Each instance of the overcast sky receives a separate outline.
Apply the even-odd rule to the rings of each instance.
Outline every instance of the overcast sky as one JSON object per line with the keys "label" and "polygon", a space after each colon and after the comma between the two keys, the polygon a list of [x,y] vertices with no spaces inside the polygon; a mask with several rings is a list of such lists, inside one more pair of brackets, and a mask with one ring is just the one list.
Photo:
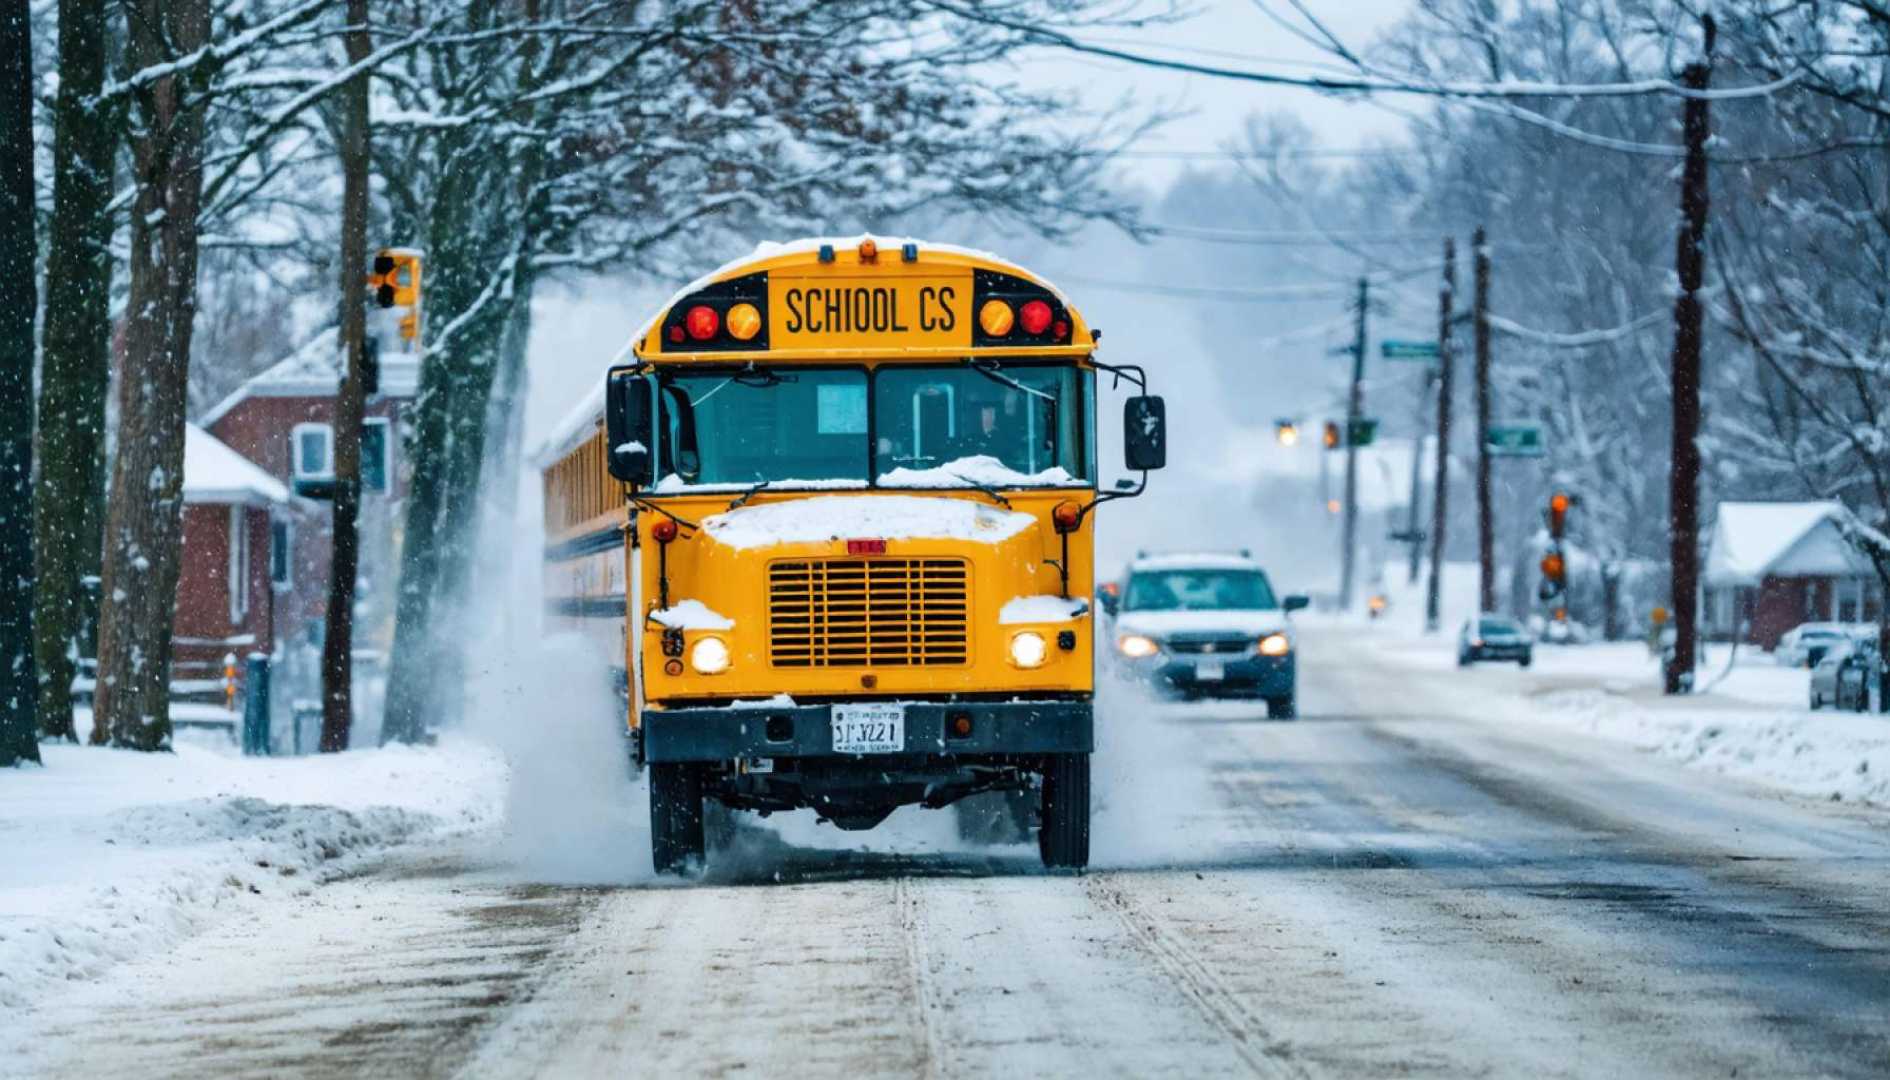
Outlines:
{"label": "overcast sky", "polygon": [[[1248,116],[1256,112],[1292,111],[1329,146],[1342,147],[1397,134],[1403,126],[1397,117],[1370,104],[1352,103],[1303,90],[1250,84],[1044,49],[1024,55],[1014,67],[1019,77],[1033,84],[1077,89],[1090,106],[1102,109],[1126,95],[1187,112],[1147,138],[1144,149],[1170,151],[1215,151],[1239,135]],[[1270,19],[1253,0],[1193,0],[1199,14],[1184,22],[1133,32],[1086,35],[1093,43],[1166,59],[1304,75],[1329,58]],[[1350,48],[1362,50],[1410,9],[1412,0],[1309,0],[1307,7]],[[1138,158],[1138,171],[1156,186],[1173,177],[1182,163]],[[1273,10],[1292,15],[1285,0],[1269,0]]]}

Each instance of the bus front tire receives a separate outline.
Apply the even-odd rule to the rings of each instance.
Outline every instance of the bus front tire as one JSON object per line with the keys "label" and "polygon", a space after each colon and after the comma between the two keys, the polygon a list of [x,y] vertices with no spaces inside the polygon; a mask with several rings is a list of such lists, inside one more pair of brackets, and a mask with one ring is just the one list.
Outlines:
{"label": "bus front tire", "polygon": [[1079,869],[1087,866],[1089,861],[1090,789],[1090,756],[1086,753],[1048,755],[1044,764],[1039,839],[1040,856],[1044,867]]}
{"label": "bus front tire", "polygon": [[698,767],[690,763],[659,762],[648,765],[652,864],[657,874],[682,874],[702,864],[705,853],[704,806],[701,775]]}

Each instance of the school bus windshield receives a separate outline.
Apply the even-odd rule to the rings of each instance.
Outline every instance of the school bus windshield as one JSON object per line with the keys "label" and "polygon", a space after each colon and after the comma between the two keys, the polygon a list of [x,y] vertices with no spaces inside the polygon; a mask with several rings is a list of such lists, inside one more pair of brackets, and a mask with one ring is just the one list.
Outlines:
{"label": "school bus windshield", "polygon": [[1012,365],[982,360],[976,364],[827,368],[793,367],[666,371],[658,376],[661,413],[663,487],[803,482],[825,486],[1023,486],[1084,484],[1091,475],[1091,374],[1072,365]]}

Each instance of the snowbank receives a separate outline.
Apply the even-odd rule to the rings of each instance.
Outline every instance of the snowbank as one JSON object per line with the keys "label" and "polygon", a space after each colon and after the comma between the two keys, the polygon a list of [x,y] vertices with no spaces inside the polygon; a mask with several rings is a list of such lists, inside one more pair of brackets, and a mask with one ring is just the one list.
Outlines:
{"label": "snowbank", "polygon": [[0,923],[0,1012],[22,1006],[47,982],[94,977],[114,962],[165,948],[247,905],[307,891],[393,846],[450,832],[485,828],[503,811],[503,764],[496,754],[470,743],[449,741],[436,748],[394,748],[290,759],[246,758],[182,741],[172,755],[43,744],[45,766],[0,774],[0,778]]}
{"label": "snowbank", "polygon": [[1036,522],[1033,516],[970,500],[888,495],[887,496],[821,496],[788,502],[754,505],[704,518],[703,531],[717,542],[740,549],[851,538],[966,540],[997,543],[1019,534]]}
{"label": "snowbank", "polygon": [[1678,763],[1812,798],[1890,806],[1890,717],[1820,710],[1730,707],[1717,694],[1650,702],[1600,688],[1551,692],[1538,698],[1534,717],[1627,744]]}

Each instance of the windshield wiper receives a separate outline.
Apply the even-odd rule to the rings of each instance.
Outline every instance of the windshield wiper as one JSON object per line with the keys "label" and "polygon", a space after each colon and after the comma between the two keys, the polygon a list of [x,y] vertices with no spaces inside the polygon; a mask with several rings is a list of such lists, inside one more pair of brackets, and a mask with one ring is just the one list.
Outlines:
{"label": "windshield wiper", "polygon": [[965,483],[991,498],[1006,509],[1011,509],[1012,505],[1007,498],[994,488],[982,482],[955,472],[949,472],[950,476]]}
{"label": "windshield wiper", "polygon": [[772,480],[764,479],[747,488],[743,493],[729,503],[728,510],[732,511],[746,504],[755,494],[771,485]]}
{"label": "windshield wiper", "polygon": [[1057,400],[1055,395],[1029,386],[1002,373],[998,361],[990,359],[981,359],[970,364],[971,369],[986,378],[1021,392],[1054,404]]}

